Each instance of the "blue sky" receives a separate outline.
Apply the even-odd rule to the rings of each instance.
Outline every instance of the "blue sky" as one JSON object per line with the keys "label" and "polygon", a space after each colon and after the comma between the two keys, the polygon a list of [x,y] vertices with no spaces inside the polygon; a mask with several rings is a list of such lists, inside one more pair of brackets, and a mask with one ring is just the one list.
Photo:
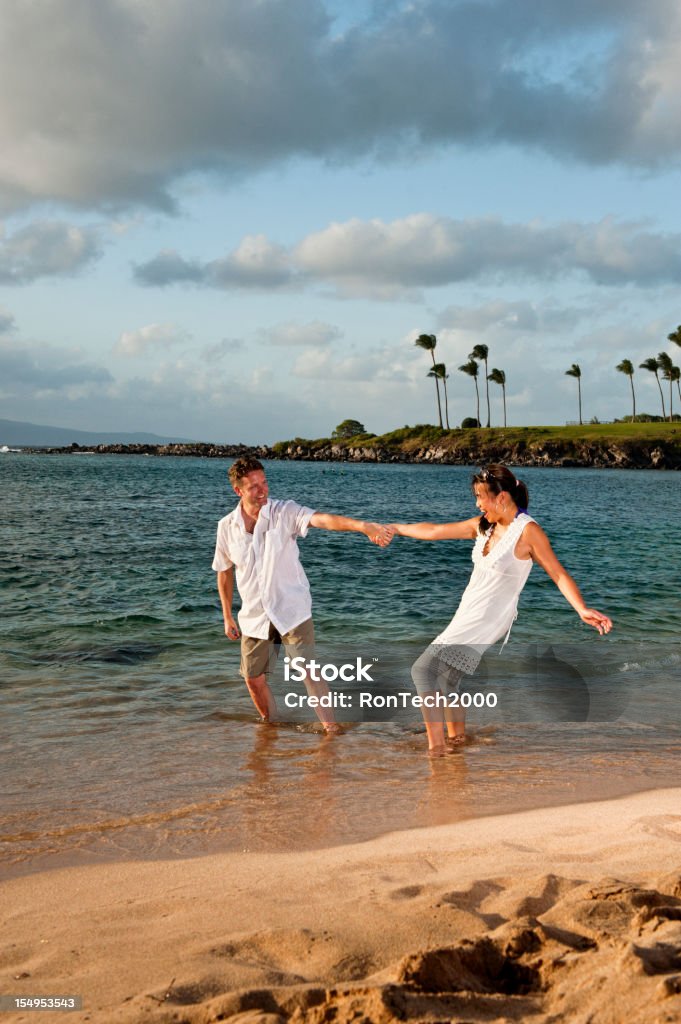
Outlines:
{"label": "blue sky", "polygon": [[[681,12],[671,0],[518,1],[327,3],[317,0],[117,0],[42,0],[38,5],[6,0],[0,11],[0,416],[89,430],[141,430],[206,440],[260,442],[327,435],[340,420],[352,416],[376,432],[435,420],[434,387],[427,378],[428,356],[412,344],[420,332],[437,334],[437,358],[447,364],[451,425],[475,413],[473,384],[458,368],[477,342],[489,345],[491,365],[506,371],[509,424],[560,423],[577,418],[576,386],[564,369],[580,363],[585,418],[609,419],[630,412],[629,381],[613,367],[666,351],[679,363],[681,350],[665,340],[681,321],[681,205],[678,199],[681,144]],[[652,374],[636,370],[638,410],[659,411],[659,394]],[[500,389],[492,385],[492,422],[501,422]]]}

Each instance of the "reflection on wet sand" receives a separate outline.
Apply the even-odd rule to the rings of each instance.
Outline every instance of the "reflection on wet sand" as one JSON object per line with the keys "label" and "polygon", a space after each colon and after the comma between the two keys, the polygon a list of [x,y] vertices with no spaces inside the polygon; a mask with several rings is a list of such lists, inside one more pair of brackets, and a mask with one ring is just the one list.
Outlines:
{"label": "reflection on wet sand", "polygon": [[243,762],[241,770],[248,778],[240,788],[238,832],[242,835],[244,849],[257,848],[285,849],[303,846],[319,846],[341,841],[338,833],[342,830],[341,809],[336,798],[334,770],[338,761],[337,746],[342,737],[320,734],[314,737],[308,735],[300,736],[300,741],[313,740],[295,745],[295,731],[260,724],[253,729],[253,743]]}
{"label": "reflection on wet sand", "polygon": [[[240,771],[249,777],[239,789],[239,800],[232,808],[239,821],[235,823],[246,849],[283,849],[327,846],[370,838],[377,833],[458,821],[471,816],[471,793],[466,788],[468,773],[464,757],[457,752],[435,763],[425,759],[421,748],[410,743],[402,752],[392,751],[392,757],[400,756],[399,774],[388,764],[365,766],[368,777],[362,786],[347,772],[350,765],[356,772],[359,747],[365,747],[361,728],[350,726],[341,737],[299,735],[297,745],[295,731],[269,726],[254,727],[252,748],[245,757]],[[413,771],[405,777],[405,762],[413,761]]]}
{"label": "reflection on wet sand", "polygon": [[[669,737],[651,735],[651,729],[633,724],[532,726],[481,724],[471,727],[466,745],[433,762],[426,757],[422,723],[349,723],[341,736],[325,736],[317,725],[262,725],[241,714],[193,721],[184,718],[162,728],[128,730],[124,743],[110,731],[91,737],[90,784],[69,801],[62,785],[60,802],[43,807],[45,776],[36,772],[34,784],[22,777],[22,830],[10,800],[0,821],[0,861],[20,871],[34,863],[84,863],[106,859],[185,857],[226,850],[273,851],[312,849],[365,841],[385,833],[462,821],[472,817],[615,796],[670,784]],[[631,767],[639,744],[638,775]],[[32,798],[42,806],[30,809]]]}

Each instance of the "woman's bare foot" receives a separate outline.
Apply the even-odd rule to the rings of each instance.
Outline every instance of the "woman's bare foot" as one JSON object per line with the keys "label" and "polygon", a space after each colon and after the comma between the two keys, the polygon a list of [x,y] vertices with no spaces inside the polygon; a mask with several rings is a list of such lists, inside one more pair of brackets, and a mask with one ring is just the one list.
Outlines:
{"label": "woman's bare foot", "polygon": [[455,749],[464,746],[466,742],[466,737],[464,733],[453,736],[448,736],[446,739],[446,744],[448,749]]}
{"label": "woman's bare foot", "polygon": [[337,723],[324,723],[324,732],[326,736],[342,735],[344,731],[341,725]]}
{"label": "woman's bare foot", "polygon": [[440,758],[446,756],[447,752],[447,747],[444,745],[437,745],[439,746],[428,747],[428,757],[433,759]]}

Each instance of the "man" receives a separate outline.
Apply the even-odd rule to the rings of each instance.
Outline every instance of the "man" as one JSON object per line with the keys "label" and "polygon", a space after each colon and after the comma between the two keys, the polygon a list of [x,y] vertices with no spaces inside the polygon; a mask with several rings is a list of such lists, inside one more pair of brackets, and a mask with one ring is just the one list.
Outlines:
{"label": "man", "polygon": [[[216,549],[212,567],[217,573],[217,585],[223,612],[225,635],[232,640],[241,639],[241,673],[262,720],[269,721],[276,715],[276,706],[268,682],[270,668],[276,657],[274,645],[281,641],[291,655],[304,650],[308,661],[314,641],[310,588],[299,558],[297,538],[306,536],[310,526],[333,531],[352,531],[364,533],[371,541],[383,546],[388,538],[387,528],[344,516],[318,512],[289,500],[270,499],[265,472],[259,460],[248,456],[239,459],[229,468],[229,480],[240,502],[218,525]],[[317,708],[317,714],[326,732],[338,731],[331,709]],[[238,627],[232,613],[234,567],[242,603]],[[321,697],[328,692],[326,685],[307,680],[308,692]]]}

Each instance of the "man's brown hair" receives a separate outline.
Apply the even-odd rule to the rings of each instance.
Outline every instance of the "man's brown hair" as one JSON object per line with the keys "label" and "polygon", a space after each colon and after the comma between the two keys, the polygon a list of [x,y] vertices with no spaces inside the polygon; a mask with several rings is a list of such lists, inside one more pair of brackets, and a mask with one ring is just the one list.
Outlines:
{"label": "man's brown hair", "polygon": [[230,467],[228,471],[228,476],[232,487],[237,486],[239,481],[252,472],[259,471],[264,471],[264,467],[259,460],[252,456],[245,456],[237,459]]}

